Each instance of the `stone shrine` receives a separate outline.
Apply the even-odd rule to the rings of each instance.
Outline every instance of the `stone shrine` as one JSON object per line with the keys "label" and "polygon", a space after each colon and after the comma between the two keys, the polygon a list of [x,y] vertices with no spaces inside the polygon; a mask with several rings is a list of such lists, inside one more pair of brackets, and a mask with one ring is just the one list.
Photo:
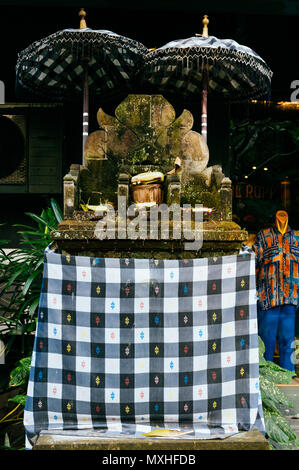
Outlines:
{"label": "stone shrine", "polygon": [[[247,238],[247,233],[232,221],[232,192],[231,181],[223,173],[220,165],[208,166],[209,150],[201,134],[192,130],[194,120],[192,114],[186,108],[178,118],[173,107],[162,95],[128,95],[126,99],[116,107],[115,116],[107,115],[102,109],[98,110],[97,117],[99,129],[89,135],[84,148],[84,165],[73,164],[64,179],[64,221],[60,223],[58,229],[52,232],[52,237],[62,251],[75,255],[102,256],[110,257],[169,258],[175,259],[226,255],[238,253],[242,244]],[[188,204],[193,207],[197,204],[203,204],[203,244],[200,250],[184,249],[186,240],[183,235],[180,239],[172,237],[151,239],[149,232],[141,238],[133,239],[118,237],[120,226],[116,225],[115,237],[99,239],[96,233],[97,222],[102,218],[95,212],[86,208],[97,206],[114,208],[118,217],[117,207],[118,197],[123,196],[128,206],[134,202],[134,188],[131,183],[132,177],[145,172],[159,172],[164,175],[163,182],[159,186],[160,198],[158,203],[175,204],[181,207]],[[143,185],[138,187],[139,195],[150,188]]]}

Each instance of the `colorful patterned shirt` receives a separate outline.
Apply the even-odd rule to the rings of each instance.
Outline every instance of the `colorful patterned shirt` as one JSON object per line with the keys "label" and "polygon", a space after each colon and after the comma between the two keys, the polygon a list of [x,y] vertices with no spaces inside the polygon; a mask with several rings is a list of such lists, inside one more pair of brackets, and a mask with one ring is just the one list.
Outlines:
{"label": "colorful patterned shirt", "polygon": [[253,248],[256,256],[256,270],[257,292],[259,306],[264,310],[287,304],[298,305],[299,269],[299,232],[292,229],[288,226],[287,231],[283,236],[278,230],[275,224],[271,227],[258,232]]}

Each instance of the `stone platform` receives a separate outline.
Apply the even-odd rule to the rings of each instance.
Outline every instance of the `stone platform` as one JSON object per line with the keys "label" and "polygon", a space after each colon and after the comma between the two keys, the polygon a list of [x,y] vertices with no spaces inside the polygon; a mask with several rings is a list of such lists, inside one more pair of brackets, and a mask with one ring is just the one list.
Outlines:
{"label": "stone platform", "polygon": [[70,430],[66,431],[60,431],[50,430],[41,432],[34,446],[33,450],[98,450],[102,451],[129,450],[133,451],[142,450],[177,450],[175,451],[197,450],[269,450],[268,442],[257,429],[246,432],[241,432],[232,436],[222,439],[182,439],[174,438],[170,439],[164,438],[114,438],[108,437],[104,438],[100,431],[79,430],[75,431]]}
{"label": "stone platform", "polygon": [[170,239],[151,239],[149,233],[147,239],[121,239],[115,231],[115,238],[112,237],[101,240],[97,238],[96,231],[97,221],[93,220],[70,220],[63,220],[56,230],[51,232],[51,238],[62,252],[77,256],[91,256],[121,258],[133,257],[138,258],[167,259],[184,259],[209,257],[231,255],[235,255],[239,253],[241,246],[248,238],[248,233],[240,228],[237,224],[232,221],[213,221],[203,222],[203,244],[200,250],[185,249],[185,243],[191,241],[183,238],[179,239],[171,239],[171,226],[170,228]]}

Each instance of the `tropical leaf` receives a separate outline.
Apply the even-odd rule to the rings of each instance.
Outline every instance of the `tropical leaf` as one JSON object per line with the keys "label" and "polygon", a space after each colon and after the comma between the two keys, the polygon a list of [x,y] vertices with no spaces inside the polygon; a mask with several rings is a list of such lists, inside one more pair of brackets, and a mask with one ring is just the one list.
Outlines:
{"label": "tropical leaf", "polygon": [[[266,428],[266,431],[269,438],[276,442],[287,443],[296,439],[296,434],[294,438],[293,434],[291,440],[290,437],[291,433],[286,429],[287,430],[282,429],[281,423],[278,423],[276,419],[277,415],[271,413],[266,410],[264,410],[264,416]],[[284,425],[286,423],[288,424],[286,420],[283,421],[285,421]],[[279,417],[283,419],[281,416]],[[286,427],[287,429],[287,424]]]}
{"label": "tropical leaf", "polygon": [[11,372],[9,386],[13,387],[20,386],[26,384],[29,377],[31,362],[31,356],[24,358],[19,361],[16,366]]}
{"label": "tropical leaf", "polygon": [[13,318],[6,317],[0,316],[0,322],[5,322],[6,324],[6,322],[14,324],[17,324],[17,321]]}
{"label": "tropical leaf", "polygon": [[269,368],[270,369],[277,371],[278,371],[284,372],[292,376],[293,376],[297,375],[293,372],[287,369],[283,368],[277,364],[274,364],[276,363],[270,361],[266,361],[266,364]]}
{"label": "tropical leaf", "polygon": [[296,444],[296,441],[293,441],[285,443],[278,441],[273,441],[273,440],[269,438],[269,444],[270,450],[298,450],[298,444]]}
{"label": "tropical leaf", "polygon": [[9,279],[9,280],[6,285],[5,290],[7,291],[9,288],[18,277],[25,271],[25,267],[23,265],[17,272],[13,273],[13,274]]}
{"label": "tropical leaf", "polygon": [[14,402],[23,406],[25,406],[26,403],[27,395],[23,394],[20,394],[8,399],[8,401]]}
{"label": "tropical leaf", "polygon": [[265,352],[265,345],[260,336],[258,336],[258,341],[259,353],[260,357],[263,357]]}
{"label": "tropical leaf", "polygon": [[259,379],[261,392],[263,392],[265,396],[266,396],[271,399],[274,403],[278,403],[289,407],[294,407],[294,406],[290,401],[286,395],[270,380],[261,374]]}
{"label": "tropical leaf", "polygon": [[35,300],[33,300],[29,308],[29,311],[28,312],[30,317],[32,318],[36,311],[36,310],[38,307],[40,299],[39,295]]}
{"label": "tropical leaf", "polygon": [[286,418],[281,415],[272,414],[272,419],[275,423],[281,430],[284,434],[288,436],[289,442],[291,442],[295,443],[296,441],[296,432],[294,431],[289,423]]}
{"label": "tropical leaf", "polygon": [[0,321],[6,326],[0,333],[2,341],[7,337],[7,353],[11,348],[15,339],[11,335],[16,333],[22,335],[21,341],[23,345],[26,336],[30,344],[30,339],[28,333],[32,332],[36,326],[35,319],[37,313],[42,279],[42,275],[44,259],[44,251],[51,241],[50,230],[56,228],[62,216],[62,214],[57,203],[52,198],[51,206],[43,210],[39,216],[30,212],[26,214],[32,219],[32,225],[14,225],[20,229],[19,231],[21,248],[16,249],[6,253],[0,249],[0,305],[1,317]]}
{"label": "tropical leaf", "polygon": [[7,433],[5,434],[4,443],[4,447],[9,448],[11,448],[9,437]]}
{"label": "tropical leaf", "polygon": [[35,214],[29,212],[24,214],[30,217],[34,220],[39,224],[41,224],[46,227],[49,227],[50,229],[51,230],[55,230],[56,226],[53,226],[49,225],[49,221],[42,217],[43,216],[38,216]]}
{"label": "tropical leaf", "polygon": [[280,412],[275,403],[272,399],[268,397],[262,392],[261,391],[262,402],[264,409],[266,409],[270,412],[279,414]]}
{"label": "tropical leaf", "polygon": [[38,270],[34,272],[33,272],[28,278],[25,283],[23,289],[23,295],[26,295],[32,283],[37,276],[41,276],[42,273]]}
{"label": "tropical leaf", "polygon": [[59,224],[64,218],[62,212],[59,206],[55,200],[56,199],[51,198],[50,202],[57,221]]}
{"label": "tropical leaf", "polygon": [[278,369],[274,368],[273,368],[267,364],[264,364],[260,365],[260,374],[267,379],[272,381],[277,384],[289,384],[294,376],[297,375],[292,372],[285,369],[279,368]]}

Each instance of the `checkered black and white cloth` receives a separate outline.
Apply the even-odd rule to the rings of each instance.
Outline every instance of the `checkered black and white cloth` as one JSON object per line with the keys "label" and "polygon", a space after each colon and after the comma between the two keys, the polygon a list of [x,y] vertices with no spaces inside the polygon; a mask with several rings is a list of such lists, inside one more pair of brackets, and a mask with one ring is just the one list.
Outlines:
{"label": "checkered black and white cloth", "polygon": [[253,254],[186,260],[121,259],[62,255],[46,249],[44,271],[37,326],[24,418],[29,448],[33,437],[42,430],[55,429],[102,429],[104,433],[129,434],[139,436],[157,426],[188,431],[183,437],[211,438],[222,437],[257,426],[263,433],[264,425],[259,386],[258,344],[255,287],[255,259]]}

